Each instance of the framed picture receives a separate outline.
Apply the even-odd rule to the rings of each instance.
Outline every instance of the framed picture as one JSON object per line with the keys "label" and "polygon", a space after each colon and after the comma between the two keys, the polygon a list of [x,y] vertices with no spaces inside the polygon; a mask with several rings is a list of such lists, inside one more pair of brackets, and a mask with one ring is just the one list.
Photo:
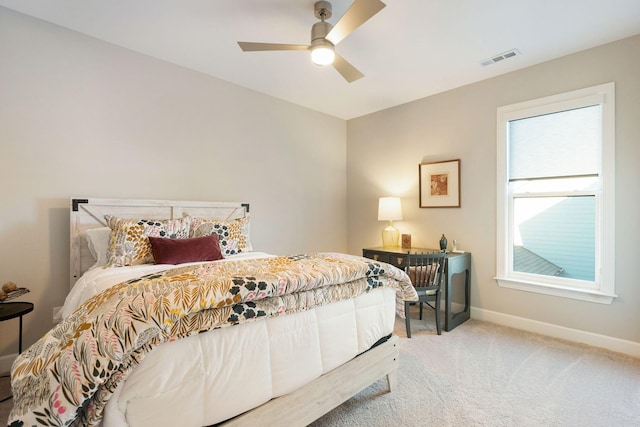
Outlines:
{"label": "framed picture", "polygon": [[455,207],[460,207],[460,159],[419,164],[419,192],[420,208]]}

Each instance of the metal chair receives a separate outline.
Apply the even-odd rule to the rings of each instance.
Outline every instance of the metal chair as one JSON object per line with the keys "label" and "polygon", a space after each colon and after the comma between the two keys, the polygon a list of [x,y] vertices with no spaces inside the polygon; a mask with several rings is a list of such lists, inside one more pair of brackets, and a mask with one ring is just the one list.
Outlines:
{"label": "metal chair", "polygon": [[[423,303],[435,310],[435,315],[437,334],[441,335],[440,309],[441,291],[445,276],[446,251],[439,252],[415,254],[408,253],[405,271],[410,278],[418,295],[418,299],[420,318],[422,320],[423,308]],[[410,316],[410,304],[415,303],[406,301],[405,304],[405,317],[407,337],[411,339]]]}

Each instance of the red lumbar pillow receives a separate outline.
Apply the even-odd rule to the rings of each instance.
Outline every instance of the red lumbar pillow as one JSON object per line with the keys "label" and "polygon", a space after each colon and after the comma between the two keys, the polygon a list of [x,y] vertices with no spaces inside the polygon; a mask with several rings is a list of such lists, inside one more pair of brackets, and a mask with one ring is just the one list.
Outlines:
{"label": "red lumbar pillow", "polygon": [[223,259],[219,245],[218,234],[208,236],[184,239],[176,239],[153,237],[149,236],[149,241],[151,245],[153,257],[156,264],[178,264],[191,262],[208,261]]}

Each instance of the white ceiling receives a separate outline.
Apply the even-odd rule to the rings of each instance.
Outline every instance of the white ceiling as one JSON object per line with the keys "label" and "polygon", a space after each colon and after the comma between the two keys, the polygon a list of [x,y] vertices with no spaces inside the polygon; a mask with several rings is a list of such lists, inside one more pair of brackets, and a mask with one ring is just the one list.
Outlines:
{"label": "white ceiling", "polygon": [[[366,76],[349,84],[331,67],[319,67],[310,62],[308,51],[268,52],[242,52],[235,41],[309,44],[310,28],[317,21],[313,13],[314,0],[0,0],[0,5],[147,55],[162,59],[291,102],[344,119],[350,119],[585,49],[640,33],[640,0],[383,0],[388,6],[337,45],[336,51]],[[522,55],[488,66],[480,65],[481,61],[514,48]],[[333,15],[329,22],[335,24],[353,0],[333,0]]]}

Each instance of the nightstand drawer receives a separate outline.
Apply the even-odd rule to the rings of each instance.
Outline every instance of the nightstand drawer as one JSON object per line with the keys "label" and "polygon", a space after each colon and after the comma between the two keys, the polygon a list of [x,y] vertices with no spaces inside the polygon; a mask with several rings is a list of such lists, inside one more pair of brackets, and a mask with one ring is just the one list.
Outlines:
{"label": "nightstand drawer", "polygon": [[406,255],[402,254],[397,254],[386,252],[371,250],[367,249],[363,249],[363,257],[373,259],[373,260],[388,263],[397,267],[403,270],[406,263]]}
{"label": "nightstand drawer", "polygon": [[364,249],[363,252],[363,257],[367,258],[372,259],[375,261],[386,262],[388,262],[389,258],[389,254],[385,252],[382,252]]}
{"label": "nightstand drawer", "polygon": [[387,262],[392,265],[399,268],[404,270],[406,263],[407,256],[406,255],[394,254],[390,254],[388,258],[389,258]]}

